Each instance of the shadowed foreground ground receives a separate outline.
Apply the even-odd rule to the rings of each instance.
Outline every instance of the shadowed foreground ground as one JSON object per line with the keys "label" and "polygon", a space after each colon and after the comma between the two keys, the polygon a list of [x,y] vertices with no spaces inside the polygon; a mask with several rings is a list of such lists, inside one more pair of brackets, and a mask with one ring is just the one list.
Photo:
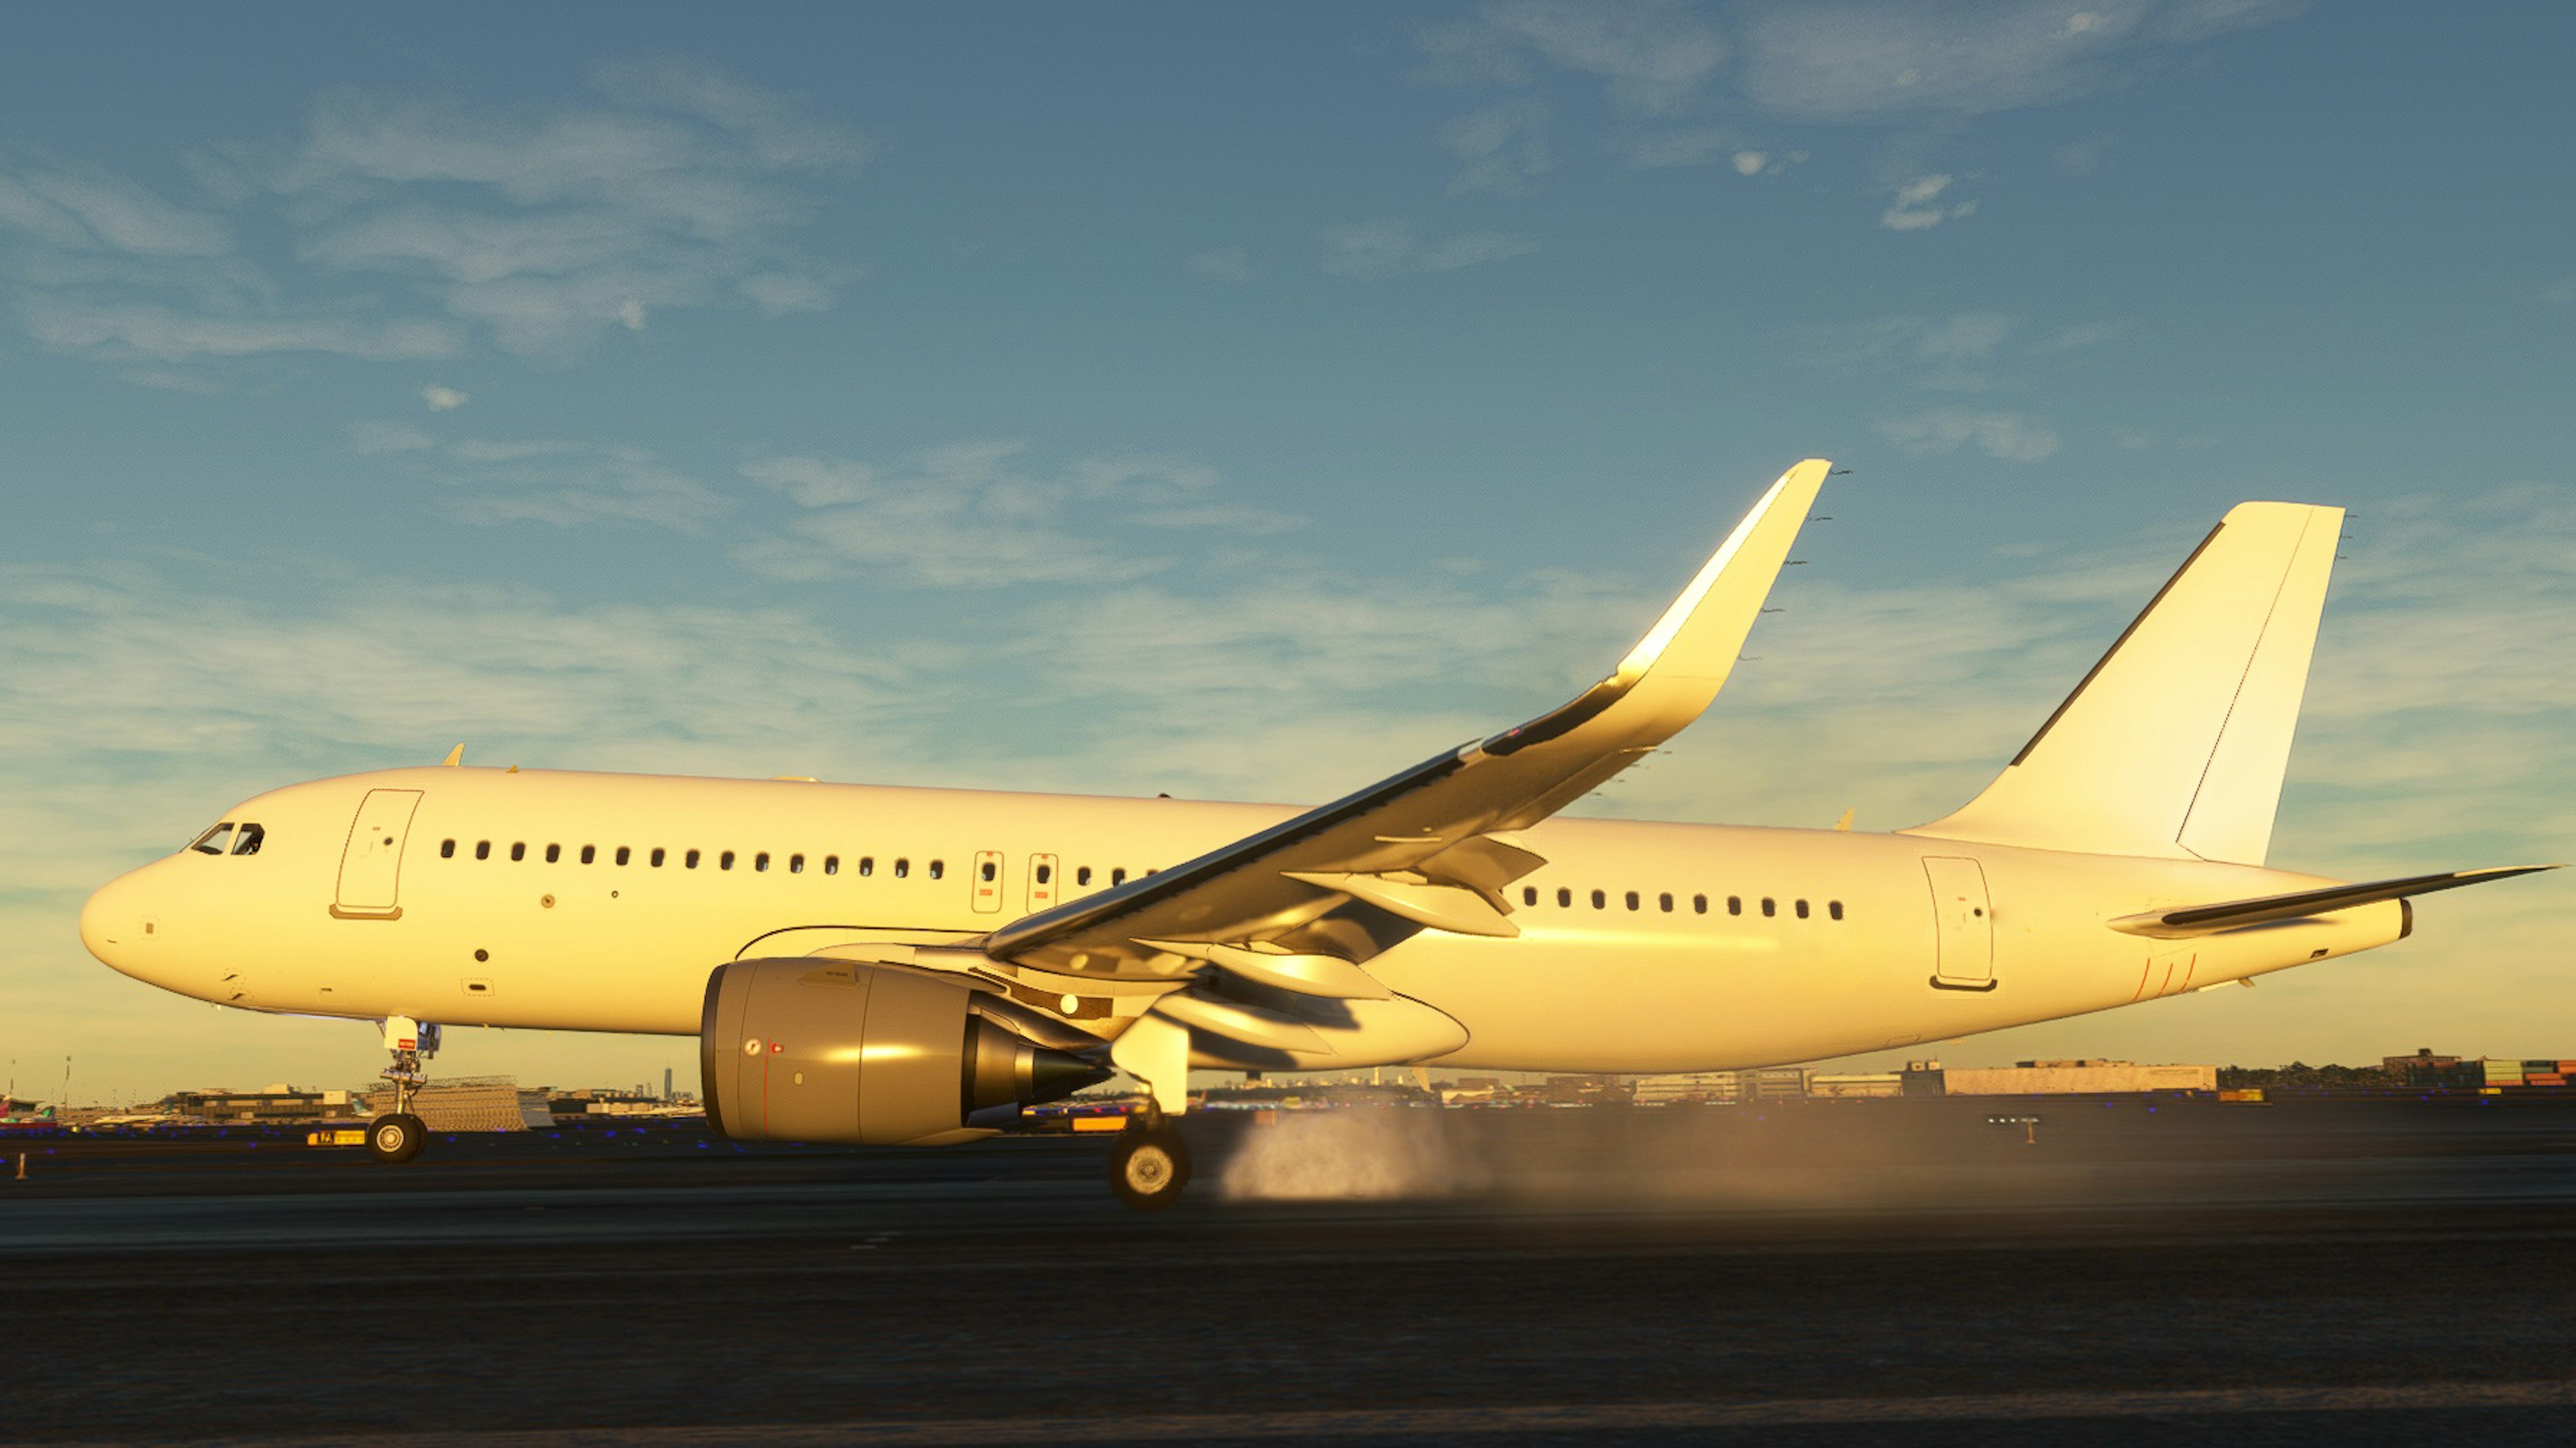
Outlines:
{"label": "shadowed foreground ground", "polygon": [[13,1350],[0,1439],[30,1440],[354,1438],[543,1443],[1252,1441],[1485,1442],[2152,1442],[2205,1431],[2251,1440],[2576,1439],[2576,1111],[2048,1104],[2035,1131],[1955,1102],[1820,1104],[1782,1110],[1546,1111],[1303,1118],[1259,1134],[1237,1173],[1279,1191],[1404,1190],[1403,1198],[1299,1202],[1225,1195],[1230,1132],[1202,1123],[1202,1192],[1170,1215],[1137,1218],[1106,1199],[1097,1141],[1039,1137],[944,1153],[735,1149],[688,1132],[444,1140],[406,1169],[279,1143],[125,1155],[36,1146],[27,1182],[0,1180],[0,1310]]}

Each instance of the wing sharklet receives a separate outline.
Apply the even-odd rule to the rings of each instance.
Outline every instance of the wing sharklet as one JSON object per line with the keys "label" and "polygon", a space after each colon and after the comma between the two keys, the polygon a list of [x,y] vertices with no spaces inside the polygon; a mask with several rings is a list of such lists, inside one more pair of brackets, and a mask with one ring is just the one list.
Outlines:
{"label": "wing sharklet", "polygon": [[[1522,828],[1571,803],[1697,718],[1718,693],[1831,464],[1811,458],[1792,467],[1775,482],[1611,676],[1568,703],[1519,727],[1441,754],[1374,785],[1161,872],[1015,920],[984,937],[983,948],[996,959],[1022,960],[1038,952],[1124,954],[1138,935],[1172,935],[1167,904],[1237,875],[1290,881],[1287,895],[1237,883],[1251,904],[1226,923],[1192,917],[1188,934],[1234,929],[1233,938],[1253,938],[1338,893],[1364,895],[1391,871],[1412,870],[1464,837]],[[1457,828],[1424,833],[1424,819],[1390,820],[1367,836],[1375,848],[1344,850],[1338,837],[1328,851],[1303,847],[1399,800],[1418,795],[1439,799]],[[1478,914],[1472,934],[1517,934],[1498,907]],[[1364,888],[1348,893],[1308,878],[1345,873]],[[1405,845],[1373,838],[1380,833],[1426,840],[1419,856],[1404,858]],[[1373,902],[1425,925],[1408,890],[1403,905]],[[1480,784],[1467,788],[1452,781],[1463,772]]]}

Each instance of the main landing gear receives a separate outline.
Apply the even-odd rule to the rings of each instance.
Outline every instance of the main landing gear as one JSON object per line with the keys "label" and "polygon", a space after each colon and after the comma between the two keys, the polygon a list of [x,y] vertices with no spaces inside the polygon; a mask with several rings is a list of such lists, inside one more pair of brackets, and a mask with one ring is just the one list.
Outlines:
{"label": "main landing gear", "polygon": [[1167,1124],[1160,1109],[1150,1108],[1141,1116],[1131,1118],[1126,1129],[1121,1132],[1110,1156],[1108,1175],[1112,1189],[1128,1207],[1142,1211],[1159,1211],[1178,1202],[1191,1174],[1188,1148],[1177,1131]]}
{"label": "main landing gear", "polygon": [[412,1097],[426,1080],[421,1061],[437,1052],[441,1037],[441,1027],[398,1016],[383,1021],[384,1043],[394,1060],[381,1076],[395,1087],[395,1111],[377,1116],[370,1125],[366,1138],[367,1150],[375,1161],[390,1164],[407,1162],[419,1153],[426,1141],[426,1126],[410,1109]]}

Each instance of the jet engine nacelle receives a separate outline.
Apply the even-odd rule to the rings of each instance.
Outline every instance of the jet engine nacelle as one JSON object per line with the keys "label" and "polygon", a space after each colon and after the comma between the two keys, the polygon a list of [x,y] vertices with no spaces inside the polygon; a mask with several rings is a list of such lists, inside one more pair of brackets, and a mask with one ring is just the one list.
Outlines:
{"label": "jet engine nacelle", "polygon": [[1067,1053],[1039,1047],[973,1011],[974,991],[960,980],[867,963],[802,958],[731,961],[710,975],[701,1028],[702,1088],[710,1127],[724,1137],[860,1144],[936,1144],[969,1136],[965,1118],[986,1108],[1054,1099],[1109,1075],[1106,1069]]}

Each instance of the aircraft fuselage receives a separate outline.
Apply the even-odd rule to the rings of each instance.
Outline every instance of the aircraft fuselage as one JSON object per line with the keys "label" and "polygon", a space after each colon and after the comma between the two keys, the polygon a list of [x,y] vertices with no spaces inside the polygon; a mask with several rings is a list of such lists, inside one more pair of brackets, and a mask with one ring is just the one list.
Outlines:
{"label": "aircraft fuselage", "polygon": [[[855,941],[941,945],[1203,853],[1296,814],[1286,806],[484,768],[422,767],[326,779],[262,793],[225,816],[261,828],[255,854],[183,851],[122,876],[93,897],[80,922],[89,949],[119,971],[179,993],[251,1010],[493,1026],[696,1035],[710,970],[732,959],[802,955]],[[1369,962],[1380,982],[1457,1023],[1430,1051],[1420,1035],[1344,1036],[1328,1066],[1420,1061],[1498,1069],[1655,1072],[1756,1066],[1904,1046],[2176,994],[2388,943],[2405,933],[2405,907],[2392,900],[2275,926],[2187,940],[2141,939],[2105,923],[2144,910],[2310,889],[2320,877],[2243,865],[2032,850],[1896,834],[1556,818],[1520,835],[1548,864],[1506,889],[1517,939],[1423,931]],[[1104,1033],[1141,1005],[1110,993],[1067,1014],[1076,1028]]]}

